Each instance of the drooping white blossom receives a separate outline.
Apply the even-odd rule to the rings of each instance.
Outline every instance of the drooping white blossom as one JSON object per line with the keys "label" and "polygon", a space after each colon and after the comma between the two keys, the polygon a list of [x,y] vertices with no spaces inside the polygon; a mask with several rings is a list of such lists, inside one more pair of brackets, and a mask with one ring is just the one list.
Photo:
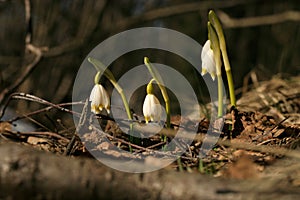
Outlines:
{"label": "drooping white blossom", "polygon": [[150,121],[159,121],[160,119],[162,110],[161,107],[160,103],[156,96],[153,94],[147,94],[144,101],[143,106],[143,112],[145,119],[146,123],[148,123]]}
{"label": "drooping white blossom", "polygon": [[90,96],[89,101],[91,101],[91,111],[96,114],[100,114],[100,112],[104,109],[102,108],[106,109],[106,110],[109,115],[110,111],[110,100],[107,92],[104,87],[100,84],[95,84],[95,85],[92,90]]}
{"label": "drooping white blossom", "polygon": [[213,80],[215,80],[216,74],[216,63],[215,63],[213,50],[211,48],[211,44],[210,40],[207,40],[204,45],[202,49],[201,55],[202,65],[202,71],[201,75],[203,76],[204,75],[208,72],[211,76]]}

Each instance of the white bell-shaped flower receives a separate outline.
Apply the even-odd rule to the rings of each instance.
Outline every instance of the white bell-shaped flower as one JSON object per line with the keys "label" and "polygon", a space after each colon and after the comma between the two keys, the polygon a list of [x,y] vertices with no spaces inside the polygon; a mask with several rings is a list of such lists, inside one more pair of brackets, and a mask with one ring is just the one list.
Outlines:
{"label": "white bell-shaped flower", "polygon": [[147,94],[144,101],[143,106],[143,112],[145,119],[146,123],[148,123],[150,121],[159,121],[160,119],[162,110],[161,107],[160,103],[156,96],[153,94]]}
{"label": "white bell-shaped flower", "polygon": [[91,101],[91,111],[96,114],[100,114],[101,110],[102,111],[104,107],[109,115],[110,111],[110,100],[107,92],[104,87],[100,84],[95,84],[95,85],[92,90],[90,96],[89,101]]}
{"label": "white bell-shaped flower", "polygon": [[210,40],[207,40],[204,45],[202,49],[201,55],[202,65],[202,71],[201,75],[203,76],[204,75],[208,72],[211,76],[213,80],[215,80],[216,74],[216,63],[215,63],[213,50],[211,48],[211,44]]}

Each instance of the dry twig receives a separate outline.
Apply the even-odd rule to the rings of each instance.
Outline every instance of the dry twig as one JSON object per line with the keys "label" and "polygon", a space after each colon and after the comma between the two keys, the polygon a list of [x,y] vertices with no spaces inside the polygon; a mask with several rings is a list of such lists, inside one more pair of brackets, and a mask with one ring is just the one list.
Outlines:
{"label": "dry twig", "polygon": [[275,24],[282,23],[288,21],[296,21],[294,22],[300,21],[300,12],[296,11],[287,11],[280,13],[269,15],[254,17],[250,17],[238,19],[233,18],[228,15],[225,12],[219,11],[217,13],[221,20],[224,27],[231,28],[236,28],[247,27],[258,26]]}
{"label": "dry twig", "polygon": [[226,1],[204,1],[192,3],[188,3],[171,6],[166,7],[162,8],[158,8],[153,10],[151,10],[139,15],[127,18],[118,22],[116,23],[118,24],[112,24],[111,30],[113,31],[117,31],[125,29],[142,22],[146,22],[158,19],[174,16],[187,13],[196,12],[213,8],[223,8],[252,3],[252,2],[256,2],[258,0],[230,0]]}

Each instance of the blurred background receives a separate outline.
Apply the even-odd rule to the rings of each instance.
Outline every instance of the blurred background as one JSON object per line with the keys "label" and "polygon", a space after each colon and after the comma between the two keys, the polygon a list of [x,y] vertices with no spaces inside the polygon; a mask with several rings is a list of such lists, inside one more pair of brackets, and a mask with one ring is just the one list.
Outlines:
{"label": "blurred background", "polygon": [[[245,78],[253,71],[259,80],[266,80],[277,74],[284,76],[296,75],[300,73],[300,5],[298,0],[166,0],[75,0],[0,0],[0,104],[1,106],[12,92],[21,92],[33,94],[54,103],[71,102],[73,82],[77,71],[88,53],[98,44],[110,36],[128,29],[147,26],[162,27],[176,30],[189,36],[201,44],[207,40],[207,14],[210,9],[214,9],[220,18],[223,25],[236,88],[242,88],[243,82],[252,83]],[[110,67],[117,79],[132,67],[142,64],[145,54],[149,56],[153,62],[157,62],[173,66],[187,75],[191,72],[185,68],[186,62],[177,56],[166,52],[154,50],[140,50],[142,51],[129,53],[116,60]],[[11,107],[21,113],[35,110],[41,106],[36,103],[31,103],[24,101],[15,101],[10,103]]]}

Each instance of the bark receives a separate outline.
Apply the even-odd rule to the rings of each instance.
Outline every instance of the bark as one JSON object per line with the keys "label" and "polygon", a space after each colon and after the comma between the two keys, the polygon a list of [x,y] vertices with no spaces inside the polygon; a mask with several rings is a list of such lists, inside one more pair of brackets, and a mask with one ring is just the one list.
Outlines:
{"label": "bark", "polygon": [[6,143],[2,142],[0,145],[0,199],[105,199],[234,199],[296,199],[300,197],[300,192],[299,187],[288,185],[288,176],[274,177],[269,177],[257,180],[246,180],[240,181],[229,179],[214,178],[210,176],[201,175],[198,173],[187,173],[171,171],[166,169],[154,172],[142,174],[132,174],[116,171],[105,166],[96,160],[85,158],[73,158],[56,155],[34,149],[34,148],[14,143]]}

